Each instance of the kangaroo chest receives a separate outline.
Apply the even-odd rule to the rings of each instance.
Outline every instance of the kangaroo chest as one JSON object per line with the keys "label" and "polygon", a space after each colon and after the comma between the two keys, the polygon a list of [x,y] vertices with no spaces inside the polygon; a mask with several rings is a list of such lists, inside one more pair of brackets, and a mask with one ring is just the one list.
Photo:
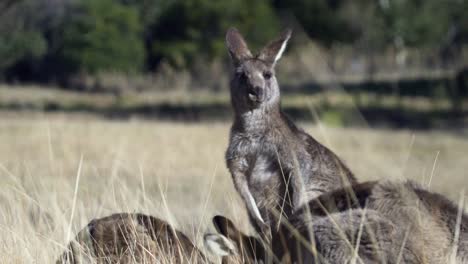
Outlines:
{"label": "kangaroo chest", "polygon": [[244,161],[244,169],[250,186],[258,184],[262,185],[270,181],[277,179],[286,180],[293,170],[304,170],[303,166],[308,165],[304,160],[306,158],[300,146],[291,142],[289,144],[286,137],[279,135],[275,135],[267,134],[263,135],[247,134],[237,134],[232,137],[229,149],[227,154],[231,157],[237,157]]}
{"label": "kangaroo chest", "polygon": [[260,185],[266,184],[268,181],[273,180],[279,175],[280,168],[278,160],[271,156],[267,154],[261,154],[252,158],[250,164],[249,183],[253,185],[259,184]]}
{"label": "kangaroo chest", "polygon": [[261,185],[277,177],[280,169],[280,164],[281,162],[279,158],[278,151],[275,146],[266,140],[261,138],[250,138],[244,143],[249,145],[248,150],[245,154],[246,159],[248,168],[247,173],[249,183],[253,185],[259,184]]}
{"label": "kangaroo chest", "polygon": [[283,147],[278,145],[271,141],[271,137],[268,135],[255,136],[257,135],[248,135],[240,137],[235,140],[235,146],[233,150],[236,152],[235,156],[240,157],[245,161],[245,175],[250,189],[254,196],[264,197],[268,193],[277,193],[281,187],[288,179],[290,170],[289,162],[284,159],[284,151]]}
{"label": "kangaroo chest", "polygon": [[304,188],[305,192],[295,202],[299,204],[304,200],[322,193],[324,189],[329,189],[331,188],[325,180],[320,176],[318,163],[314,162],[310,155],[304,147],[304,145],[288,139],[279,135],[264,134],[260,135],[250,134],[239,134],[232,139],[230,148],[233,156],[240,157],[243,162],[245,179],[253,196],[261,208],[264,201],[266,207],[272,207],[281,197],[285,197],[285,193],[297,193],[299,188]]}
{"label": "kangaroo chest", "polygon": [[295,192],[290,189],[291,185],[291,179],[293,172],[290,161],[286,158],[285,151],[281,146],[275,145],[268,141],[266,142],[256,142],[248,155],[248,164],[249,168],[246,175],[250,191],[254,198],[261,213],[266,221],[272,223],[274,216],[270,216],[270,211],[274,208],[279,212],[289,214],[292,210],[292,194]]}

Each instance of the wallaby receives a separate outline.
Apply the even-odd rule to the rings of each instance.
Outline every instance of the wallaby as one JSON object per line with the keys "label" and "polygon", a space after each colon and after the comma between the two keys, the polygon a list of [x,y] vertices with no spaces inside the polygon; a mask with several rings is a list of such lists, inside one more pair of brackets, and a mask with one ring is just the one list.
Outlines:
{"label": "wallaby", "polygon": [[[207,234],[204,238],[206,247],[212,252],[222,257],[222,263],[265,263],[269,262],[280,263],[350,263],[354,260],[358,263],[379,263],[381,259],[397,259],[397,255],[392,255],[387,249],[392,240],[395,228],[390,222],[382,218],[376,211],[350,210],[347,214],[340,213],[327,217],[320,217],[315,220],[313,226],[314,242],[310,240],[307,234],[308,230],[304,230],[302,225],[298,227],[283,227],[281,239],[284,247],[275,248],[270,244],[266,244],[255,237],[249,236],[238,230],[230,220],[222,216],[214,216],[213,223],[220,234]],[[233,243],[236,250],[224,251],[218,249],[232,247]],[[355,243],[359,243],[359,247],[355,248]],[[359,235],[359,242],[355,241]],[[267,258],[268,253],[273,256]]]}
{"label": "wallaby", "polygon": [[206,263],[209,261],[196,246],[192,243],[188,237],[181,232],[176,230],[166,222],[155,217],[147,215],[134,213],[118,213],[102,218],[93,220],[83,229],[78,233],[74,240],[71,241],[68,248],[56,262],[58,264],[118,263],[124,264],[131,263]]}
{"label": "wallaby", "polygon": [[277,39],[271,42],[262,49],[258,55],[253,56],[240,33],[236,29],[232,28],[227,31],[226,44],[234,66],[234,72],[230,85],[231,100],[234,111],[234,121],[231,129],[229,145],[226,154],[226,161],[236,188],[245,202],[252,223],[265,239],[275,223],[271,222],[269,210],[273,208],[288,216],[304,202],[321,194],[355,182],[354,176],[344,163],[331,151],[295,125],[283,112],[280,105],[280,91],[275,74],[275,66],[285,50],[288,41],[291,35],[291,30],[287,30]]}

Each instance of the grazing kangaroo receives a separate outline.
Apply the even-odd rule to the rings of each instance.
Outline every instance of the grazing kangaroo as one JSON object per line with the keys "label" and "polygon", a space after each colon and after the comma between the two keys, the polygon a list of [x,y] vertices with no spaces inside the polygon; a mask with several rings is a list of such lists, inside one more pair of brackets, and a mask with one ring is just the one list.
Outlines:
{"label": "grazing kangaroo", "polygon": [[198,248],[192,243],[188,237],[181,232],[176,230],[166,222],[155,217],[142,214],[119,213],[102,218],[93,220],[83,229],[78,233],[75,239],[71,241],[66,252],[57,260],[57,264],[114,263],[207,263],[208,261]]}
{"label": "grazing kangaroo", "polygon": [[275,76],[275,66],[285,49],[291,34],[290,30],[285,31],[279,38],[271,42],[257,55],[253,56],[242,36],[235,28],[228,30],[226,37],[226,44],[234,66],[234,73],[230,85],[231,100],[234,111],[234,121],[231,129],[229,145],[226,154],[226,161],[236,188],[245,202],[252,223],[265,239],[275,223],[271,222],[270,210],[274,209],[288,216],[304,202],[321,194],[355,182],[354,176],[342,161],[332,152],[294,124],[282,111],[280,105],[280,92],[277,80]]}
{"label": "grazing kangaroo", "polygon": [[306,219],[346,212],[355,208],[365,208],[369,210],[378,212],[380,216],[389,221],[398,228],[391,245],[390,250],[399,254],[400,263],[468,263],[468,216],[464,211],[463,205],[459,207],[443,196],[429,191],[410,181],[399,183],[387,181],[361,183],[325,194],[309,202],[307,206],[298,210],[290,221],[298,223],[306,223]]}
{"label": "grazing kangaroo", "polygon": [[[259,251],[252,247],[246,247],[241,245],[262,245],[256,238],[245,235],[236,229],[232,222],[222,217],[218,216],[213,219],[215,226],[224,226],[224,228],[217,227],[218,232],[233,241],[237,248],[241,248],[240,256],[257,256],[253,261],[264,261],[263,252],[273,252],[275,258],[282,260],[286,257],[291,263],[348,263],[353,260],[357,251],[357,263],[468,263],[468,216],[459,208],[440,194],[430,192],[411,182],[397,183],[384,181],[361,183],[322,195],[311,201],[292,216],[287,223],[283,220],[276,238]],[[356,246],[358,240],[360,246]],[[215,241],[224,242],[219,239]]]}

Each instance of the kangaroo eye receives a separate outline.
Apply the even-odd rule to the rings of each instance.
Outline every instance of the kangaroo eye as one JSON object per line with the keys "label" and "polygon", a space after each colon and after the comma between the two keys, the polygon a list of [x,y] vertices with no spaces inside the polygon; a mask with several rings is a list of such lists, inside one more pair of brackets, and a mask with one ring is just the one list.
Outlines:
{"label": "kangaroo eye", "polygon": [[263,73],[263,77],[267,80],[268,80],[272,77],[272,73],[268,71],[267,71]]}

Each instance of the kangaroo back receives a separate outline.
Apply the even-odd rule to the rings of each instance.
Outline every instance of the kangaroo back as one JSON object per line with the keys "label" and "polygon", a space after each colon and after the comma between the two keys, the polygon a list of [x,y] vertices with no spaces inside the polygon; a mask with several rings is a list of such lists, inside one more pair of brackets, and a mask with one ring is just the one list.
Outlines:
{"label": "kangaroo back", "polygon": [[457,263],[468,263],[468,215],[464,212],[465,204],[463,202],[458,206],[442,195],[424,189],[417,185],[412,184],[416,194],[422,203],[427,207],[430,214],[441,220],[442,224],[445,226],[449,233],[449,237],[451,238],[452,254],[455,253]]}
{"label": "kangaroo back", "polygon": [[92,220],[87,226],[78,233],[75,239],[71,241],[66,252],[57,260],[57,264],[108,263],[159,263],[163,262],[180,263],[206,263],[207,259],[195,246],[186,235],[181,232],[176,230],[165,221],[149,215],[120,213],[97,219]]}
{"label": "kangaroo back", "polygon": [[295,221],[301,223],[305,222],[309,219],[328,215],[339,214],[358,208],[363,208],[374,211],[397,227],[396,237],[391,244],[392,251],[401,252],[399,259],[405,263],[448,263],[451,259],[463,263],[467,262],[468,240],[467,231],[468,219],[465,213],[442,195],[428,191],[412,182],[398,183],[386,181],[380,182],[370,182],[358,184],[323,195],[309,202],[309,204],[296,212]]}

